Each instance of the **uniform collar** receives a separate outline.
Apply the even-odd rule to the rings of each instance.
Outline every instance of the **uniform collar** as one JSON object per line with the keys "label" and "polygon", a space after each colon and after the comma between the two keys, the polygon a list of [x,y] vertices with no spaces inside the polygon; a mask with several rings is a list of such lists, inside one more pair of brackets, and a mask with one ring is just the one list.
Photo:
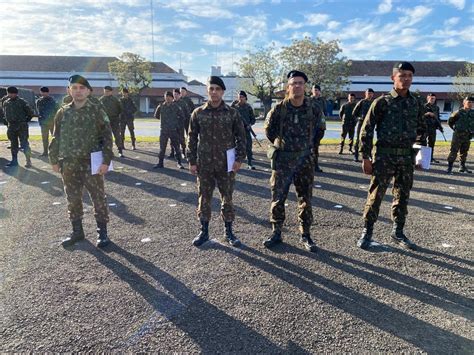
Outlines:
{"label": "uniform collar", "polygon": [[226,110],[226,112],[229,108],[228,107],[222,99],[220,106],[219,106],[216,108],[212,107],[209,100],[204,105],[204,109],[209,110]]}
{"label": "uniform collar", "polygon": [[[392,88],[391,92],[390,90],[390,94],[393,98],[397,98],[401,96],[398,94],[394,88]],[[411,97],[414,98],[414,97],[410,90],[408,90],[407,93],[407,97]]]}

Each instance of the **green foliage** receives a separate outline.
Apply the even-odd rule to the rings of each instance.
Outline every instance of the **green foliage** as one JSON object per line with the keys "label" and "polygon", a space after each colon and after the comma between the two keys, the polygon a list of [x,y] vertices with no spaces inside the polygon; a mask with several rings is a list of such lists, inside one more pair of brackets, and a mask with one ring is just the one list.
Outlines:
{"label": "green foliage", "polygon": [[144,58],[137,54],[126,52],[119,57],[119,60],[109,63],[109,71],[116,79],[119,82],[120,88],[128,88],[131,95],[139,95],[142,90],[149,87],[152,81],[151,68],[152,70],[152,64]]}
{"label": "green foliage", "polygon": [[474,63],[466,63],[465,68],[457,73],[459,74],[454,77],[453,84],[454,91],[451,95],[453,99],[458,101],[462,104],[463,99],[467,96],[473,95],[474,91]]}

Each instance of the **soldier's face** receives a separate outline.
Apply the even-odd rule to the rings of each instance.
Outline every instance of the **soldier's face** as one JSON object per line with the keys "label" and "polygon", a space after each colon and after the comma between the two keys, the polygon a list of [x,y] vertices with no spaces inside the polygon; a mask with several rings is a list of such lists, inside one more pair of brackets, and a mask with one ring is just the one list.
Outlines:
{"label": "soldier's face", "polygon": [[474,101],[464,100],[463,105],[464,109],[469,110],[471,110],[473,108],[474,102],[472,102]]}
{"label": "soldier's face", "polygon": [[168,95],[165,95],[164,97],[166,102],[169,103],[171,103],[173,101],[173,97]]}
{"label": "soldier's face", "polygon": [[428,99],[428,101],[430,104],[434,104],[436,100],[436,97],[434,96],[429,96]]}
{"label": "soldier's face", "polygon": [[241,103],[245,103],[247,99],[246,98],[245,96],[239,95],[239,102]]}
{"label": "soldier's face", "polygon": [[398,71],[394,71],[391,77],[394,83],[394,88],[400,90],[408,90],[410,87],[412,83],[413,79],[413,74],[411,71],[407,70],[396,70]]}
{"label": "soldier's face", "polygon": [[218,102],[221,101],[224,94],[224,90],[218,85],[214,84],[210,84],[207,89],[208,93],[209,99],[214,102]]}
{"label": "soldier's face", "polygon": [[305,88],[305,81],[303,77],[293,77],[289,79],[288,84],[288,94],[290,98],[299,98],[303,96],[304,96]]}
{"label": "soldier's face", "polygon": [[104,95],[107,96],[111,96],[112,95],[112,91],[106,90],[104,88]]}
{"label": "soldier's face", "polygon": [[374,94],[373,92],[366,91],[366,98],[368,98],[370,100],[373,98]]}
{"label": "soldier's face", "polygon": [[16,98],[17,96],[17,94],[15,93],[7,93],[7,96],[10,98]]}
{"label": "soldier's face", "polygon": [[174,91],[173,96],[175,100],[179,100],[180,98],[180,93],[175,92]]}
{"label": "soldier's face", "polygon": [[184,97],[186,96],[187,92],[186,90],[182,89],[180,91],[181,96]]}
{"label": "soldier's face", "polygon": [[43,97],[45,97],[49,95],[49,93],[47,92],[40,92],[40,95]]}
{"label": "soldier's face", "polygon": [[321,93],[319,89],[315,88],[313,88],[312,91],[312,95],[317,98],[318,97],[322,94]]}
{"label": "soldier's face", "polygon": [[348,96],[348,101],[352,103],[355,99],[355,97],[351,95]]}
{"label": "soldier's face", "polygon": [[84,100],[90,95],[91,91],[90,89],[83,85],[82,84],[74,83],[69,86],[69,90],[70,94],[74,100],[75,101],[82,101]]}

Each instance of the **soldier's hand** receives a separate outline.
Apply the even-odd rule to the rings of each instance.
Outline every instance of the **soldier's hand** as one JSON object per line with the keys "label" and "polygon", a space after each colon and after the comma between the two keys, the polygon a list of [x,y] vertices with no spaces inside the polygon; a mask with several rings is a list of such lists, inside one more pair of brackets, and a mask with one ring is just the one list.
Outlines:
{"label": "soldier's hand", "polygon": [[104,175],[108,172],[109,166],[105,164],[101,164],[100,168],[99,166],[98,174],[100,175]]}
{"label": "soldier's hand", "polygon": [[197,165],[189,165],[189,169],[192,175],[197,175]]}
{"label": "soldier's hand", "polygon": [[241,162],[235,161],[232,168],[233,172],[237,173],[241,166]]}
{"label": "soldier's hand", "polygon": [[364,174],[371,175],[373,170],[372,163],[370,159],[363,159],[362,162],[362,169],[364,173]]}
{"label": "soldier's hand", "polygon": [[53,171],[57,173],[61,172],[60,171],[59,166],[58,164],[53,164],[52,167]]}

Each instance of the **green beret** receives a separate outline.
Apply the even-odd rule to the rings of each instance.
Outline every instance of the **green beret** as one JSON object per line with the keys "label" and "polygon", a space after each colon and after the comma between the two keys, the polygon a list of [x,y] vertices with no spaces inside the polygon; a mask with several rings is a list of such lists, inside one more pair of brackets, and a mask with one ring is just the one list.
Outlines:
{"label": "green beret", "polygon": [[87,80],[83,76],[79,75],[72,75],[68,80],[70,84],[80,84],[87,87],[88,89],[92,90],[92,88]]}

